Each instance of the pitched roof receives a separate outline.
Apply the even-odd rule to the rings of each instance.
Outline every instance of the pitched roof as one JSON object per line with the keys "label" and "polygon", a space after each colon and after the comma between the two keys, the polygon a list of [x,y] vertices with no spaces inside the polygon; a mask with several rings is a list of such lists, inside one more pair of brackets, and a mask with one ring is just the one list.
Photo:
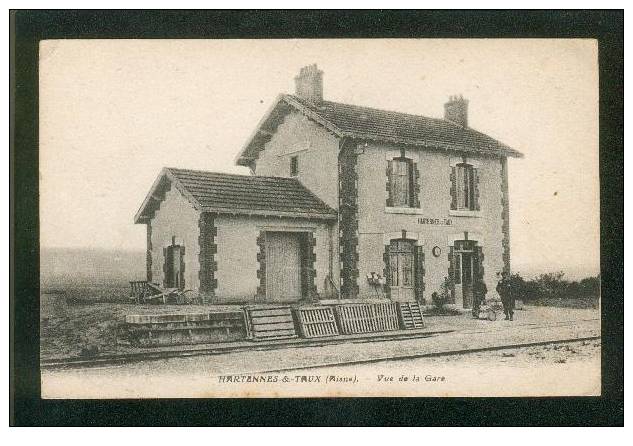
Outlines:
{"label": "pitched roof", "polygon": [[298,111],[320,124],[339,137],[347,137],[356,139],[381,141],[463,152],[471,152],[492,155],[523,157],[521,153],[494,139],[471,128],[459,126],[447,120],[334,102],[324,101],[318,105],[303,100],[296,96],[284,94],[279,96],[274,105],[264,117],[236,160],[238,165],[246,165],[257,158],[257,154],[275,131],[280,122],[280,118],[293,109]]}
{"label": "pitched roof", "polygon": [[337,212],[323,202],[296,179],[292,178],[240,175],[172,168],[163,168],[152,188],[135,217],[135,223],[144,223],[151,219],[166,191],[172,186],[177,188],[191,203],[193,207],[200,211],[224,214],[255,215],[318,219],[337,219]]}

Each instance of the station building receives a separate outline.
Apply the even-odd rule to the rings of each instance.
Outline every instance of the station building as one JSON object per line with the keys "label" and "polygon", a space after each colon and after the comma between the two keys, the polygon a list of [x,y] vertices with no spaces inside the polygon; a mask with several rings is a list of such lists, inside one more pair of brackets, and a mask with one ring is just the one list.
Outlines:
{"label": "station building", "polygon": [[510,270],[509,198],[507,157],[522,157],[519,152],[468,126],[468,100],[454,95],[444,106],[444,118],[432,118],[327,101],[323,97],[323,73],[314,65],[302,68],[296,79],[296,94],[279,94],[238,155],[235,163],[249,168],[252,175],[236,175],[165,167],[156,180],[135,217],[135,223],[147,225],[147,280],[163,286],[196,290],[210,303],[268,303],[350,301],[383,299],[430,304],[432,292],[439,292],[446,281],[450,290],[450,302],[463,309],[472,306],[472,287],[475,280],[483,280],[494,297],[497,272]]}

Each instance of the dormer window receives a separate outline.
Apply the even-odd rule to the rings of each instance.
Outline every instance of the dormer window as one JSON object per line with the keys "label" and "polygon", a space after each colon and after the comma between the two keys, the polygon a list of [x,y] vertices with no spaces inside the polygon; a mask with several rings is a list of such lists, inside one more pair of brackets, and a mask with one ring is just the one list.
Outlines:
{"label": "dormer window", "polygon": [[298,175],[298,168],[299,170],[298,162],[298,158],[297,156],[294,156],[290,157],[290,176],[295,177]]}
{"label": "dormer window", "polygon": [[419,202],[418,197],[419,193],[418,176],[416,164],[412,160],[402,156],[389,160],[387,167],[387,190],[388,192],[387,207],[392,208],[419,208]]}

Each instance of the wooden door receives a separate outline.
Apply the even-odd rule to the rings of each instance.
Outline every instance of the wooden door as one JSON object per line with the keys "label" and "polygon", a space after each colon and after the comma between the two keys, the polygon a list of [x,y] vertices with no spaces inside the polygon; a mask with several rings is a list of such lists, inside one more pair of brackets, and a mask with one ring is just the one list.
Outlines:
{"label": "wooden door", "polygon": [[473,300],[473,288],[474,266],[474,256],[472,252],[463,252],[459,254],[461,258],[461,279],[463,302],[463,308],[472,308]]}
{"label": "wooden door", "polygon": [[300,239],[298,233],[282,232],[266,232],[266,301],[297,301],[301,299],[301,272]]}
{"label": "wooden door", "polygon": [[414,254],[414,245],[412,241],[408,240],[392,240],[390,246],[389,252],[390,268],[390,290],[392,300],[399,301],[415,301]]}
{"label": "wooden door", "polygon": [[165,273],[165,288],[182,288],[183,281],[182,278],[182,259],[183,251],[181,246],[177,245],[173,245],[166,248],[165,266],[166,264]]}

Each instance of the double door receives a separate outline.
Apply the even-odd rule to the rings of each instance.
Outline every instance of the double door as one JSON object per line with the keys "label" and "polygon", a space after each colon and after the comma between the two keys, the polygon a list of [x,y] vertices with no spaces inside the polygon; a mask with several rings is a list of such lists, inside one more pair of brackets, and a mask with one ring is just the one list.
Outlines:
{"label": "double door", "polygon": [[392,240],[390,244],[389,254],[390,266],[390,287],[391,299],[395,301],[415,301],[415,278],[414,274],[415,268],[415,246],[413,241],[409,240]]}

